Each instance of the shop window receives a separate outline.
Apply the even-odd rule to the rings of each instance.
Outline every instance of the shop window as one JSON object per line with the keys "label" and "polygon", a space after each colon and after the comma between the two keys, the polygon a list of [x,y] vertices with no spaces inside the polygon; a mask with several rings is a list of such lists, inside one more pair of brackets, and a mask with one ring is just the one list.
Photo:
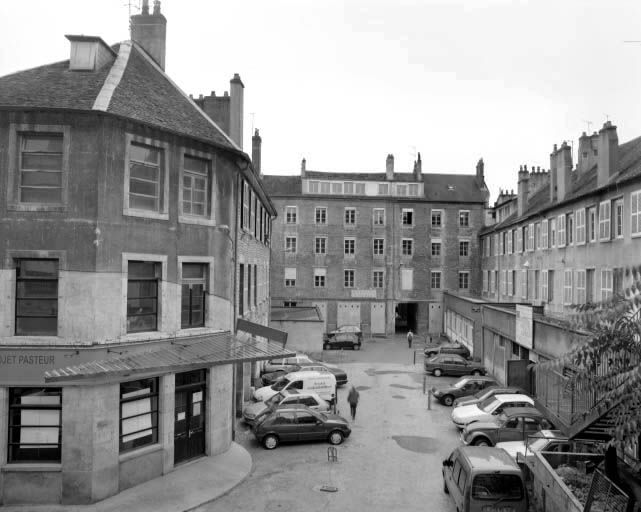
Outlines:
{"label": "shop window", "polygon": [[181,306],[181,328],[186,329],[187,328],[202,327],[205,325],[205,312],[207,289],[207,269],[208,265],[200,263],[182,263],[182,283]]}
{"label": "shop window", "polygon": [[58,261],[47,259],[21,259],[16,261],[16,297],[15,320],[15,334],[19,336],[31,335],[40,336],[56,336],[58,324]]}
{"label": "shop window", "polygon": [[61,388],[9,388],[8,457],[8,462],[61,462],[61,434],[62,392]]}
{"label": "shop window", "polygon": [[161,265],[155,262],[135,261],[128,261],[127,313],[127,332],[136,332],[155,331],[158,327],[158,291],[161,274]]}
{"label": "shop window", "polygon": [[124,452],[158,442],[158,378],[150,378],[120,384],[120,451]]}

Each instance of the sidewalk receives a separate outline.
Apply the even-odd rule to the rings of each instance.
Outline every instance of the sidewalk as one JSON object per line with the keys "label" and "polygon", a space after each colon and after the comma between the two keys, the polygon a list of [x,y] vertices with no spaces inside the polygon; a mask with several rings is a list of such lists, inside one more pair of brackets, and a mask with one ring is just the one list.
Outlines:
{"label": "sidewalk", "polygon": [[125,511],[148,512],[181,512],[188,511],[212,501],[228,492],[243,481],[252,470],[252,460],[250,455],[243,447],[233,442],[228,451],[218,456],[204,457],[181,467],[167,474],[124,491],[112,497],[91,505],[15,505],[0,507],[1,512],[118,512]]}

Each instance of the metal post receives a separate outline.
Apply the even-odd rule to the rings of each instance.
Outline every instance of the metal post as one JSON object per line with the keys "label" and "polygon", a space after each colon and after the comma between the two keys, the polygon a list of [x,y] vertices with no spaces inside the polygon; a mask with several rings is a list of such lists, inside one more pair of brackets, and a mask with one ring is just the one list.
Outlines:
{"label": "metal post", "polygon": [[428,391],[427,395],[428,395],[427,405],[427,409],[430,410],[431,410],[431,392]]}
{"label": "metal post", "polygon": [[427,393],[426,392],[426,376],[424,373],[423,378],[423,394]]}

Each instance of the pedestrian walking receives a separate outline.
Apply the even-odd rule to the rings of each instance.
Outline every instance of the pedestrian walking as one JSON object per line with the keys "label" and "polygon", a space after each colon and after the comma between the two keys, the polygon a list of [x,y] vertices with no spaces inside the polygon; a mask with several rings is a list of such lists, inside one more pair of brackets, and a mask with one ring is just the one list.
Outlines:
{"label": "pedestrian walking", "polygon": [[407,339],[409,348],[413,347],[412,346],[413,337],[413,333],[412,333],[411,329],[410,329],[407,334]]}
{"label": "pedestrian walking", "polygon": [[352,420],[355,420],[357,406],[359,401],[359,393],[353,385],[352,385],[348,394],[347,400],[350,406]]}

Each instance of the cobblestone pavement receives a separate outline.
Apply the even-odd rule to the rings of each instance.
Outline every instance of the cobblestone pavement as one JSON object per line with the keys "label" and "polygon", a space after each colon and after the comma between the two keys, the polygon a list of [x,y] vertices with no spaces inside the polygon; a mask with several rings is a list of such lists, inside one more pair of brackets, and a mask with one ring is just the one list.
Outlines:
{"label": "cobblestone pavement", "polygon": [[[215,501],[196,509],[200,511],[220,512],[251,511],[263,512],[314,511],[434,511],[453,512],[455,508],[450,498],[442,492],[441,462],[458,443],[458,433],[450,419],[450,409],[435,403],[427,411],[427,397],[423,393],[422,357],[413,365],[413,349],[408,349],[404,335],[393,338],[368,340],[361,351],[323,352],[324,360],[334,362],[347,371],[350,383],[339,391],[339,411],[344,416],[350,416],[346,399],[348,386],[353,383],[360,391],[360,401],[351,437],[338,447],[338,462],[328,462],[327,452],[328,444],[324,442],[281,446],[270,452],[258,445],[250,431],[241,423],[235,440],[246,447],[253,457],[254,467],[249,477],[231,492]],[[428,377],[426,385],[443,384],[456,379]],[[321,491],[321,486],[335,486],[339,491],[332,493]]]}

